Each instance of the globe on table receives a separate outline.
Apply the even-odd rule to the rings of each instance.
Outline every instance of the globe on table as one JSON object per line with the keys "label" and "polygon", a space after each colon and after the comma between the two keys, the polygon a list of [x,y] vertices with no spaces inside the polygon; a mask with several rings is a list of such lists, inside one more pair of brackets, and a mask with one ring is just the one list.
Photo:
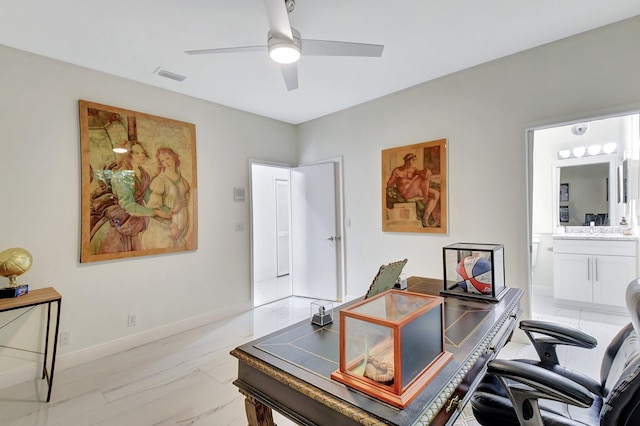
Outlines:
{"label": "globe on table", "polygon": [[30,252],[22,248],[11,248],[0,252],[0,275],[9,278],[9,287],[17,287],[18,285],[16,278],[29,270],[32,264],[32,256]]}

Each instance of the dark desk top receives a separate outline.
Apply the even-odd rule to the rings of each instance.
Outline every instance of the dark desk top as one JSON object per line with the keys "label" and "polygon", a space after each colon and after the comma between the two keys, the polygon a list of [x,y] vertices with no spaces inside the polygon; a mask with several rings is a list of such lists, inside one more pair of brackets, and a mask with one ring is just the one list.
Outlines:
{"label": "dark desk top", "polygon": [[[505,314],[511,312],[518,303],[522,292],[517,289],[508,289],[504,298],[498,304],[445,296],[445,349],[453,354],[453,358],[436,377],[408,406],[401,410],[352,389],[330,378],[330,374],[339,368],[339,309],[333,312],[333,323],[322,327],[317,326],[306,320],[241,346],[231,353],[242,361],[246,361],[248,356],[279,371],[291,376],[285,379],[315,387],[323,393],[360,408],[390,424],[408,425],[424,418],[427,425],[438,412],[479,357],[487,348],[497,331],[509,316]],[[408,283],[408,291],[437,295],[442,288],[442,281],[411,276]]]}

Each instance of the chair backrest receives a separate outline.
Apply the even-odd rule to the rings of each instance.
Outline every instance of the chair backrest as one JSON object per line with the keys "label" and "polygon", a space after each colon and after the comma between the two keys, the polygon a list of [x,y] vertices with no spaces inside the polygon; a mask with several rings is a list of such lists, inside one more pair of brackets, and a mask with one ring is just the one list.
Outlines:
{"label": "chair backrest", "polygon": [[640,425],[640,398],[637,397],[640,393],[640,279],[635,279],[628,286],[626,292],[626,303],[631,319],[631,323],[621,330],[608,347],[602,363],[601,374],[604,401],[600,414],[601,425],[613,426],[630,425]]}
{"label": "chair backrest", "polygon": [[631,321],[636,331],[640,334],[640,278],[637,278],[630,282],[626,290],[625,298],[627,309],[629,312],[631,319]]}

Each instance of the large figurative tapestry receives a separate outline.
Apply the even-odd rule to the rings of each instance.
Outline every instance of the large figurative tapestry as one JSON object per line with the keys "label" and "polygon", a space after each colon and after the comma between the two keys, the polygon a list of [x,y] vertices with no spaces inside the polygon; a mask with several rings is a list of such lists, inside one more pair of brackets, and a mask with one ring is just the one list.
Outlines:
{"label": "large figurative tapestry", "polygon": [[447,213],[447,172],[446,139],[432,141],[406,146],[386,149],[382,151],[382,231],[399,232],[410,232],[448,234]]}
{"label": "large figurative tapestry", "polygon": [[79,104],[80,122],[82,190],[81,215],[81,262],[89,262],[192,250],[197,249],[197,185],[195,125],[179,121],[80,100]]}

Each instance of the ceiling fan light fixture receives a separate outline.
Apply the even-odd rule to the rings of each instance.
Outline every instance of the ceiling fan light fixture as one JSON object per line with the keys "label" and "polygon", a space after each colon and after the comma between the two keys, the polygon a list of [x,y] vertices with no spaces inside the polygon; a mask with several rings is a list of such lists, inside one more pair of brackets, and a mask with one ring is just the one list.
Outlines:
{"label": "ceiling fan light fixture", "polygon": [[293,37],[292,40],[286,37],[270,32],[268,34],[268,49],[271,59],[276,62],[282,64],[289,64],[297,62],[300,58],[301,54],[301,48],[300,33],[292,27],[291,29]]}
{"label": "ceiling fan light fixture", "polygon": [[272,60],[278,63],[283,64],[289,64],[294,63],[298,61],[300,57],[300,49],[293,44],[288,45],[282,44],[277,44],[279,45],[269,46],[269,54]]}

